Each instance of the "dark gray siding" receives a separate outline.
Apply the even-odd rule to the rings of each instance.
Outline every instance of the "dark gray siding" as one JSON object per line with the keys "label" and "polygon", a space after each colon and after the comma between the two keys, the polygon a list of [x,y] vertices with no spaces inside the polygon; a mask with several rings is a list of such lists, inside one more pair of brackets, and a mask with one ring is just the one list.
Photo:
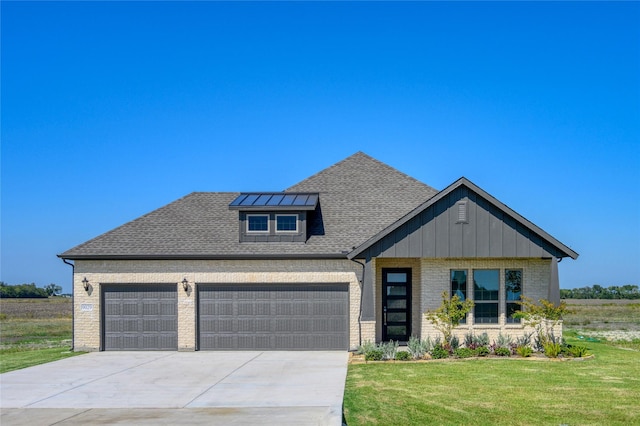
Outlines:
{"label": "dark gray siding", "polygon": [[[366,257],[414,257],[437,258],[494,258],[498,257],[519,258],[542,257],[563,257],[562,252],[484,198],[465,186],[460,186],[374,244],[364,253]],[[457,202],[466,201],[466,222],[460,222]]]}
{"label": "dark gray siding", "polygon": [[[239,232],[240,242],[305,242],[307,239],[307,211],[280,211],[276,212],[270,211],[239,211]],[[269,233],[260,234],[246,233],[247,226],[246,221],[247,214],[262,214],[269,215]],[[298,231],[294,233],[286,232],[276,232],[276,214],[289,214],[298,216]]]}

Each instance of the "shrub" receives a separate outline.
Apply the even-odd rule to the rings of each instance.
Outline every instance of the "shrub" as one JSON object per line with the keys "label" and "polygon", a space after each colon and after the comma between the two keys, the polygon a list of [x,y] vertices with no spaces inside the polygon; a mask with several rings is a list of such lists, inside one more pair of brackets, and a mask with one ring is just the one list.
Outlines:
{"label": "shrub", "polygon": [[475,342],[477,346],[488,346],[489,344],[489,337],[487,333],[485,331],[483,334],[479,336],[475,336]]}
{"label": "shrub", "polygon": [[395,356],[395,359],[399,361],[405,361],[410,360],[412,356],[411,355],[409,352],[405,351],[398,351]]}
{"label": "shrub", "polygon": [[365,353],[365,360],[368,361],[379,361],[383,359],[383,350],[378,348],[374,348]]}
{"label": "shrub", "polygon": [[531,346],[531,338],[533,334],[533,332],[526,334],[517,338],[515,342],[518,346]]}
{"label": "shrub", "polygon": [[498,347],[507,348],[510,346],[512,342],[512,338],[508,335],[504,335],[501,333],[499,333],[498,338],[496,343]]}
{"label": "shrub", "polygon": [[431,354],[432,358],[437,359],[439,359],[448,358],[449,354],[449,351],[443,347],[444,346],[440,344],[438,345],[437,345],[432,349]]}
{"label": "shrub", "polygon": [[475,335],[472,333],[474,332],[469,332],[465,334],[464,339],[464,344],[467,348],[471,348],[474,349],[475,347]]}
{"label": "shrub", "polygon": [[577,345],[579,346],[570,346],[569,349],[570,355],[574,357],[584,357],[589,355],[589,354],[586,347]]}
{"label": "shrub", "polygon": [[454,350],[454,355],[459,358],[467,358],[471,357],[475,355],[475,351],[473,349],[466,347],[460,347]]}
{"label": "shrub", "polygon": [[408,342],[407,347],[408,351],[414,359],[419,359],[423,358],[425,354],[431,350],[433,346],[433,344],[430,337],[424,340],[411,336]]}
{"label": "shrub", "polygon": [[544,352],[547,357],[553,358],[557,358],[560,353],[561,353],[562,347],[559,343],[555,343],[549,342],[544,344],[543,349],[544,347]]}
{"label": "shrub", "polygon": [[395,342],[391,340],[392,341],[390,341],[386,343],[381,343],[380,348],[382,350],[383,354],[383,359],[391,360],[395,358],[398,347],[398,343],[397,341]]}
{"label": "shrub", "polygon": [[463,301],[455,294],[450,299],[448,292],[444,291],[441,295],[442,299],[441,305],[436,309],[432,311],[428,311],[424,314],[428,320],[433,323],[435,328],[443,334],[445,343],[451,344],[452,334],[453,331],[474,307],[474,302],[468,299]]}
{"label": "shrub", "polygon": [[562,319],[565,314],[573,312],[567,306],[564,300],[558,305],[544,299],[540,299],[537,305],[533,300],[526,297],[522,297],[521,301],[517,302],[523,309],[514,314],[514,318],[522,318],[524,325],[535,328],[536,338],[536,345],[538,349],[543,348],[549,342],[556,343],[553,334],[553,329]]}
{"label": "shrub", "polygon": [[533,354],[533,350],[530,346],[520,345],[521,346],[517,346],[516,351],[517,354],[523,357],[529,357]]}
{"label": "shrub", "polygon": [[356,354],[360,355],[365,354],[369,351],[376,348],[376,344],[370,341],[365,341],[364,343],[358,346],[356,350]]}
{"label": "shrub", "polygon": [[457,349],[460,345],[460,342],[458,337],[456,336],[452,336],[450,340],[450,346],[452,349],[453,350]]}
{"label": "shrub", "polygon": [[486,356],[490,354],[490,351],[488,347],[486,346],[478,346],[475,350],[476,355],[480,357],[482,357]]}
{"label": "shrub", "polygon": [[509,356],[511,355],[511,351],[509,348],[503,347],[497,347],[494,352],[496,356]]}

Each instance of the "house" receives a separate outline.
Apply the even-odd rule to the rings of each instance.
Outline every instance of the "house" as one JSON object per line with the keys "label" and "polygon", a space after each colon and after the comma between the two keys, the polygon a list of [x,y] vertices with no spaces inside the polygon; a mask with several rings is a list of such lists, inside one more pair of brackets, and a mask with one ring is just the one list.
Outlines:
{"label": "house", "polygon": [[500,333],[517,337],[527,330],[512,316],[520,296],[559,302],[557,262],[566,257],[577,259],[577,253],[465,178],[459,179],[440,192],[365,154],[359,152],[281,192],[235,193],[193,193],[58,255],[73,266],[74,322],[74,349],[79,350],[256,350],[352,349],[365,341],[407,341],[411,335],[422,337],[438,335],[423,313],[440,305],[443,290],[475,301],[475,308],[457,330],[458,334],[487,332],[493,339]]}

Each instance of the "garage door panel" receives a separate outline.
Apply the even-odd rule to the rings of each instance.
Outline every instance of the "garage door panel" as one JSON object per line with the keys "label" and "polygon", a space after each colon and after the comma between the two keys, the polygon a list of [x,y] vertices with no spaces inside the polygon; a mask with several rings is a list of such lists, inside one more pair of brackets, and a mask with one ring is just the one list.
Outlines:
{"label": "garage door panel", "polygon": [[241,349],[268,350],[288,349],[293,350],[324,349],[348,349],[348,286],[344,284],[249,285],[241,287],[236,285],[208,285],[198,284],[198,328],[200,349],[224,350]]}
{"label": "garage door panel", "polygon": [[103,304],[104,308],[103,321],[103,345],[105,350],[177,350],[177,293],[175,285],[170,285],[148,284],[150,285],[103,285]]}

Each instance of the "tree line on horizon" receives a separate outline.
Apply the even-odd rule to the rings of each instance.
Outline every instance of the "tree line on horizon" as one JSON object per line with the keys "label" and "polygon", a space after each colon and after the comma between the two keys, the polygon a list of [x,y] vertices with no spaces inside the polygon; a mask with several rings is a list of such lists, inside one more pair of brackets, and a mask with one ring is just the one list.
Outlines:
{"label": "tree line on horizon", "polygon": [[[640,289],[638,285],[634,285],[612,286],[606,287],[596,284],[592,286],[588,286],[572,289],[560,289],[560,295],[561,299],[640,299]],[[10,285],[4,282],[0,281],[0,298],[45,298],[58,295],[62,292],[62,288],[56,284],[52,283],[42,288],[38,287],[33,283],[27,284]]]}
{"label": "tree line on horizon", "polygon": [[42,288],[36,286],[35,283],[10,285],[4,282],[0,281],[0,298],[45,298],[57,295],[62,292],[62,288],[56,284],[52,283]]}
{"label": "tree line on horizon", "polygon": [[595,283],[595,285],[571,289],[560,289],[560,295],[561,299],[640,299],[640,290],[638,285],[632,285],[614,286],[604,287]]}

